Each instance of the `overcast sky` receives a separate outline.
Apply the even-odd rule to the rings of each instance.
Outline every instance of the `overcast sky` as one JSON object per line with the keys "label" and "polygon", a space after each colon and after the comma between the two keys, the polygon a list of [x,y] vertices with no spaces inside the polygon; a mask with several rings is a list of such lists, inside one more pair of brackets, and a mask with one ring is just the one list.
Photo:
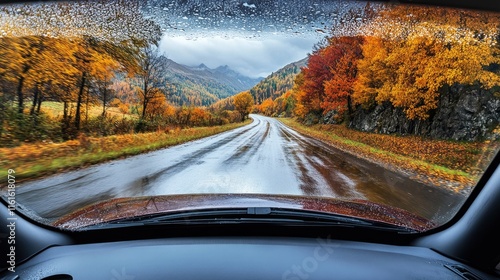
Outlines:
{"label": "overcast sky", "polygon": [[287,64],[303,59],[312,51],[313,45],[321,39],[316,34],[310,34],[306,36],[292,36],[279,33],[257,38],[251,38],[243,36],[206,36],[197,38],[193,38],[182,36],[172,36],[164,35],[160,47],[168,58],[178,63],[190,66],[196,66],[202,63],[211,68],[215,68],[219,66],[227,65],[232,69],[244,75],[251,77],[265,77]]}
{"label": "overcast sky", "polygon": [[169,0],[150,0],[142,8],[143,12],[147,17],[155,20],[161,27],[164,34],[160,46],[167,57],[178,63],[190,66],[196,66],[202,63],[211,68],[227,65],[232,69],[244,75],[251,77],[264,77],[288,64],[305,58],[312,50],[314,45],[324,37],[339,19],[341,14],[360,5],[346,1],[342,2],[327,0],[315,0],[314,3],[300,0],[279,0],[267,1],[247,0],[211,1],[187,0],[183,1]]}

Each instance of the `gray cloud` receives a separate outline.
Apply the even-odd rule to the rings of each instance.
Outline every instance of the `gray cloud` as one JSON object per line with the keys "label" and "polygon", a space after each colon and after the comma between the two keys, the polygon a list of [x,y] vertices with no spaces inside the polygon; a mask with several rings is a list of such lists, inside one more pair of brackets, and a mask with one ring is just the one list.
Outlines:
{"label": "gray cloud", "polygon": [[212,69],[222,65],[227,65],[232,69],[244,75],[251,77],[264,77],[277,70],[289,63],[294,62],[306,57],[312,50],[313,45],[320,40],[317,36],[313,35],[297,37],[279,33],[254,38],[250,38],[242,36],[212,36],[194,37],[177,35],[173,36],[164,35],[160,44],[160,47],[167,57],[179,63],[191,66],[198,65],[203,63]]}

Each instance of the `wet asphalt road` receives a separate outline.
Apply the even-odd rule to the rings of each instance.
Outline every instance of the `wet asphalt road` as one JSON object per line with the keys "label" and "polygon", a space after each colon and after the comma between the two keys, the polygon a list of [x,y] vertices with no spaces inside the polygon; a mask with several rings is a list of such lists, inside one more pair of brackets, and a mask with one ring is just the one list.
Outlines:
{"label": "wet asphalt road", "polygon": [[24,183],[17,190],[16,201],[30,208],[43,218],[52,219],[71,212],[81,207],[102,200],[121,197],[197,193],[256,193],[322,196],[344,199],[365,199],[398,207],[437,221],[445,221],[465,199],[459,195],[418,183],[366,161],[346,154],[319,141],[302,135],[287,127],[275,119],[253,114],[254,123],[222,134],[149,153],[110,162],[83,169]]}

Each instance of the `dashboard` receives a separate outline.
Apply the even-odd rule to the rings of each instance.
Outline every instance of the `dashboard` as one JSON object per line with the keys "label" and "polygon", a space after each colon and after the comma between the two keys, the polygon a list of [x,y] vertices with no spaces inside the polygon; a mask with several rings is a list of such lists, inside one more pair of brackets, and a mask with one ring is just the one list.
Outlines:
{"label": "dashboard", "polygon": [[17,268],[15,273],[9,273],[5,279],[221,279],[402,279],[500,279],[495,276],[486,274],[444,256],[428,248],[409,246],[400,246],[340,240],[324,238],[235,237],[224,237],[194,238],[173,238],[111,242],[95,244],[56,246],[48,248]]}
{"label": "dashboard", "polygon": [[[25,218],[21,213],[16,221],[16,242],[15,271],[9,271],[7,267],[9,250],[6,245],[6,228],[0,229],[0,279],[34,279],[38,280],[85,279],[131,280],[138,279],[280,279],[284,280],[329,279],[500,279],[500,189],[500,154],[495,159],[468,200],[453,220],[442,227],[422,234],[407,235],[396,233],[364,231],[353,227],[314,227],[297,230],[276,224],[265,226],[232,224],[201,227],[190,225],[175,227],[147,227],[115,228],[92,231],[73,232],[44,226]],[[0,220],[8,221],[8,209],[5,201],[0,201]],[[497,10],[497,6],[479,0],[477,6]],[[465,7],[474,5],[469,3],[460,3]]]}

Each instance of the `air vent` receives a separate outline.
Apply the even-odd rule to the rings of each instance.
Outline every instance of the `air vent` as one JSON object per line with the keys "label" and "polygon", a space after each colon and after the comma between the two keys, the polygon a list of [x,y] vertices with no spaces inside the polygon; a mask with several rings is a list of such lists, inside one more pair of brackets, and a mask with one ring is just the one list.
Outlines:
{"label": "air vent", "polygon": [[65,274],[56,274],[58,275],[47,276],[49,277],[42,278],[42,280],[73,280],[73,277],[71,275]]}
{"label": "air vent", "polygon": [[473,273],[467,268],[461,265],[457,265],[455,264],[453,265],[446,265],[444,266],[454,272],[460,276],[464,279],[469,280],[480,280],[482,279]]}

